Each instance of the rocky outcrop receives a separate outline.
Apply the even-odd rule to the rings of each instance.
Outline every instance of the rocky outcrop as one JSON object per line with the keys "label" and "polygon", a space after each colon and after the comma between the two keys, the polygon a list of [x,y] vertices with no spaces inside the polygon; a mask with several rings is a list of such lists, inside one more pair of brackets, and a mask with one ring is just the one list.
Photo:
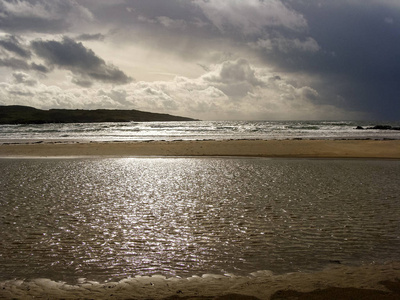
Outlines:
{"label": "rocky outcrop", "polygon": [[388,125],[376,125],[372,127],[367,127],[365,128],[361,126],[358,126],[354,129],[361,130],[365,130],[363,129],[372,130],[400,130],[400,127],[395,127]]}

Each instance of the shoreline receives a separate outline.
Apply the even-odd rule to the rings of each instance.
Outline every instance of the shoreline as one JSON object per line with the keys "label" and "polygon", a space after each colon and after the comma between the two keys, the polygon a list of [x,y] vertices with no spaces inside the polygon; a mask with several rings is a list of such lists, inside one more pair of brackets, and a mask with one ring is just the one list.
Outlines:
{"label": "shoreline", "polygon": [[384,300],[399,299],[400,295],[400,262],[389,262],[381,265],[344,266],[344,265],[332,266],[323,270],[314,272],[298,272],[283,274],[274,274],[268,271],[260,271],[248,276],[220,275],[206,274],[202,276],[194,276],[186,278],[173,277],[169,278],[159,275],[129,277],[121,280],[103,283],[80,278],[76,284],[69,284],[65,282],[58,282],[43,278],[28,280],[8,280],[0,282],[0,298],[27,298],[44,297],[54,299],[82,299],[86,298],[107,299],[158,299],[163,300],[182,299],[255,300],[312,299],[316,300],[329,299],[339,299],[343,300],[358,299]]}
{"label": "shoreline", "polygon": [[45,157],[133,157],[139,156],[174,157],[219,157],[223,156],[286,158],[359,158],[382,159],[400,159],[400,140],[319,140],[294,139],[290,140],[231,140],[165,141],[105,142],[86,142],[40,141],[28,143],[6,143],[0,144],[0,158]]}

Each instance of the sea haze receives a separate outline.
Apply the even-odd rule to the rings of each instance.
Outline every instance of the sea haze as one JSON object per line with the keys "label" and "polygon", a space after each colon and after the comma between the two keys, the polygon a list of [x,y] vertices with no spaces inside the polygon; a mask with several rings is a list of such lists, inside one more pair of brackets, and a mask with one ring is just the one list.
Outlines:
{"label": "sea haze", "polygon": [[400,212],[400,161],[362,160],[329,160],[237,158],[127,158],[97,159],[0,159],[0,201],[2,209],[0,239],[0,281],[8,280],[44,278],[75,283],[82,277],[103,282],[141,275],[190,276],[208,273],[244,275],[261,270],[268,270],[278,273],[319,270],[333,263],[359,265],[400,260],[399,218]]}
{"label": "sea haze", "polygon": [[[372,129],[364,130],[356,129],[357,125],[366,128],[375,126],[377,122],[329,121],[192,121],[186,122],[150,122],[98,123],[87,123],[24,125],[0,125],[0,143],[14,142],[63,141],[123,141],[176,140],[197,140],[254,139],[294,139],[298,138],[305,139],[400,139],[400,130],[376,130]],[[399,122],[383,123],[395,127],[399,127]]]}

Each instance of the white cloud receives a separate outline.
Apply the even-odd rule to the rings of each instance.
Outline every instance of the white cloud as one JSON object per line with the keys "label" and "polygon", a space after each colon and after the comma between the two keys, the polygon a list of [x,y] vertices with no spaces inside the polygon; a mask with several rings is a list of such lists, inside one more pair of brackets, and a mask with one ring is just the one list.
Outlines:
{"label": "white cloud", "polygon": [[261,80],[257,78],[255,74],[255,70],[251,67],[248,61],[244,59],[239,59],[235,61],[226,61],[219,65],[215,66],[215,69],[201,77],[201,79],[217,88],[233,99],[243,97],[253,90],[254,87],[264,84]]}
{"label": "white cloud", "polygon": [[229,31],[229,29],[237,30],[245,35],[258,35],[262,33],[266,27],[283,27],[292,30],[301,31],[307,28],[307,22],[303,16],[285,6],[281,1],[277,0],[259,1],[261,0],[249,0],[245,1],[239,0],[195,0],[194,2],[199,6],[210,21],[222,32]]}
{"label": "white cloud", "polygon": [[356,114],[346,112],[336,107],[318,104],[319,92],[310,86],[305,84],[297,86],[293,85],[294,79],[283,74],[279,75],[266,68],[256,68],[246,60],[241,59],[234,61],[227,61],[211,67],[211,70],[202,76],[192,79],[185,77],[176,77],[171,81],[164,81],[148,82],[140,81],[117,87],[102,85],[95,85],[86,89],[73,88],[63,89],[53,86],[48,86],[36,81],[34,85],[31,77],[27,74],[21,72],[15,73],[8,83],[0,84],[0,104],[5,105],[17,104],[34,106],[40,108],[84,108],[88,109],[103,108],[136,109],[154,112],[158,112],[209,120],[238,119],[332,119],[355,118]]}
{"label": "white cloud", "polygon": [[261,82],[256,78],[254,69],[252,69],[248,61],[244,59],[240,59],[235,61],[228,61],[224,62],[217,67],[213,72],[210,72],[202,77],[205,80],[211,82],[215,82],[227,84],[236,84],[242,82],[248,82],[253,85],[259,85]]}

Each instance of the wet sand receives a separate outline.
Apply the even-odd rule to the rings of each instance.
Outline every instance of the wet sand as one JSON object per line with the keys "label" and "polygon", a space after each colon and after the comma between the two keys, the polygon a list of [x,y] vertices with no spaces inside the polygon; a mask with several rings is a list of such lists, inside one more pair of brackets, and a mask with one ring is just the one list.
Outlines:
{"label": "wet sand", "polygon": [[[169,279],[158,277],[133,278],[111,283],[82,282],[76,285],[54,282],[48,279],[39,279],[35,281],[12,281],[0,283],[0,298],[17,297],[23,298],[40,297],[78,299],[90,297],[101,299],[217,299],[249,299],[372,299],[400,299],[400,267],[399,262],[382,266],[347,267],[342,266],[314,273],[294,273],[282,275],[263,274],[252,277],[208,276],[179,279]],[[363,158],[400,159],[400,140],[231,140],[227,141],[122,142],[62,143],[52,142],[21,144],[0,144],[0,157],[64,157],[109,156],[113,157],[134,156],[238,156],[261,157],[335,158]]]}
{"label": "wet sand", "polygon": [[178,141],[120,142],[40,142],[21,144],[4,143],[0,145],[0,157],[51,157],[74,156],[112,156],[116,157],[133,156],[237,156],[260,157],[286,157],[309,158],[375,158],[400,159],[400,140],[232,140],[212,141]]}
{"label": "wet sand", "polygon": [[30,281],[14,280],[0,283],[0,299],[30,299],[34,298],[47,299],[175,299],[192,299],[245,300],[270,299],[274,300],[283,299],[308,299],[338,299],[345,300],[356,299],[379,300],[400,299],[400,263],[388,263],[383,265],[370,265],[357,267],[341,266],[334,266],[325,270],[312,273],[292,273],[280,275],[276,275],[266,272],[246,277],[242,277],[215,275],[206,275],[187,278],[167,278],[160,276],[127,278],[120,281],[104,283],[99,283],[82,279],[79,283],[72,285],[62,282],[55,282],[48,279],[38,279]]}

